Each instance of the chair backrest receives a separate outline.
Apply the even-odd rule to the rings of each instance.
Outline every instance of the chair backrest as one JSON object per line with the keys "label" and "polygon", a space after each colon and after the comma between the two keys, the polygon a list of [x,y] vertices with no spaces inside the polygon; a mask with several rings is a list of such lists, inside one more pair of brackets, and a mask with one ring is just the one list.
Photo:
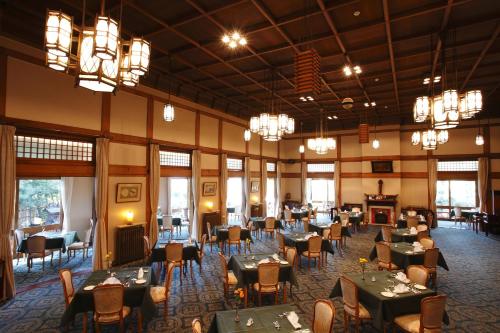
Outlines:
{"label": "chair backrest", "polygon": [[172,216],[170,215],[164,215],[163,218],[163,226],[165,230],[171,230],[172,228]]}
{"label": "chair backrest", "polygon": [[171,287],[173,279],[173,273],[175,266],[173,263],[169,263],[167,267],[167,274],[165,278],[164,287],[165,287],[166,297],[168,297],[168,293]]}
{"label": "chair backrest", "polygon": [[65,300],[66,307],[70,304],[70,300],[74,295],[74,288],[72,278],[72,272],[68,269],[62,269],[60,270],[59,271],[59,276],[62,284]]}
{"label": "chair backrest", "polygon": [[462,217],[461,210],[461,208],[459,207],[454,207],[453,211],[454,210],[455,217]]}
{"label": "chair backrest", "polygon": [[279,276],[280,264],[275,262],[271,262],[269,263],[263,263],[258,265],[258,281],[260,286],[263,287],[276,286],[279,281]]}
{"label": "chair backrest", "polygon": [[408,228],[415,227],[415,229],[418,225],[418,220],[417,216],[407,216],[407,226]]}
{"label": "chair backrest", "polygon": [[320,253],[321,251],[322,241],[322,237],[320,236],[313,236],[308,239],[308,251],[311,253]]}
{"label": "chair backrest", "polygon": [[240,241],[241,233],[241,227],[239,226],[232,226],[228,228],[228,235],[229,241]]}
{"label": "chair backrest", "polygon": [[20,229],[15,229],[14,234],[15,232],[15,239],[16,243],[15,245],[16,249],[22,242],[24,238],[24,231]]}
{"label": "chair backrest", "polygon": [[414,210],[410,210],[408,211],[407,212],[407,216],[416,216],[417,214],[418,213]]}
{"label": "chair backrest", "polygon": [[320,299],[315,301],[314,305],[313,320],[313,333],[331,333],[335,317],[335,308],[332,302],[329,300]]}
{"label": "chair backrest", "polygon": [[304,220],[303,222],[304,232],[309,232],[309,220]]}
{"label": "chair backrest", "polygon": [[225,258],[221,251],[218,254],[221,268],[222,270],[225,281],[227,282],[228,278],[228,276],[227,263]]}
{"label": "chair backrest", "polygon": [[437,266],[438,261],[439,257],[439,248],[430,248],[432,249],[427,249],[425,250],[424,259],[424,267],[429,268],[436,268]]}
{"label": "chair backrest", "polygon": [[165,245],[166,257],[166,261],[169,262],[180,262],[182,261],[183,253],[183,244],[181,243],[169,243]]}
{"label": "chair backrest", "polygon": [[377,257],[379,261],[386,264],[390,264],[391,262],[391,253],[390,246],[387,244],[383,242],[378,242],[377,241],[376,246]]}
{"label": "chair backrest", "polygon": [[285,244],[284,235],[282,233],[278,232],[277,235],[278,242],[279,246],[279,249],[283,251],[285,248]]}
{"label": "chair backrest", "polygon": [[144,254],[144,258],[146,258],[150,256],[151,251],[150,244],[148,236],[143,236]]}
{"label": "chair backrest", "polygon": [[419,241],[419,242],[424,238],[428,238],[428,236],[429,236],[427,231],[418,231],[417,234],[417,241]]}
{"label": "chair backrest", "polygon": [[382,238],[384,242],[391,243],[392,241],[392,234],[393,228],[390,226],[383,226],[382,229]]}
{"label": "chair backrest", "polygon": [[290,220],[292,219],[292,212],[288,209],[287,208],[284,212],[284,216],[285,220],[289,221]]}
{"label": "chair backrest", "polygon": [[435,296],[427,297],[421,300],[420,330],[420,332],[428,332],[426,331],[435,332],[440,331],[442,324],[442,320],[445,309],[446,301],[446,296],[444,295]]}
{"label": "chair backrest", "polygon": [[27,245],[28,253],[43,253],[45,252],[45,248],[46,238],[43,236],[32,236],[27,238]]}
{"label": "chair backrest", "polygon": [[317,207],[313,209],[313,213],[312,214],[314,219],[318,218],[317,217],[318,207]]}
{"label": "chair backrest", "polygon": [[423,237],[425,238],[420,239],[419,243],[420,242],[423,248],[427,249],[431,249],[435,247],[435,241],[427,237]]}
{"label": "chair backrest", "polygon": [[353,310],[354,310],[356,315],[359,315],[359,304],[358,291],[357,287],[351,280],[344,276],[341,276],[340,279],[342,292],[342,296],[344,305]]}
{"label": "chair backrest", "polygon": [[203,257],[204,253],[204,247],[207,240],[207,234],[203,234],[201,239],[200,248],[200,258]]}
{"label": "chair backrest", "polygon": [[210,222],[206,222],[207,231],[209,238],[210,240],[212,236],[212,234],[211,226]]}
{"label": "chair backrest", "polygon": [[333,239],[339,239],[341,238],[342,226],[340,223],[334,223],[330,225],[330,238]]}
{"label": "chair backrest", "polygon": [[347,226],[349,222],[349,213],[344,212],[340,212],[339,214],[342,226]]}
{"label": "chair backrest", "polygon": [[295,267],[295,264],[297,256],[297,249],[294,247],[289,247],[286,252],[286,256],[287,260],[292,267]]}
{"label": "chair backrest", "polygon": [[352,212],[357,213],[361,212],[361,209],[358,207],[353,207],[352,210]]}
{"label": "chair backrest", "polygon": [[91,240],[92,233],[92,229],[90,229],[92,228],[88,229],[85,233],[84,243],[86,244],[90,244]]}
{"label": "chair backrest", "polygon": [[202,327],[201,322],[199,318],[195,318],[192,322],[192,333],[202,333]]}
{"label": "chair backrest", "polygon": [[426,268],[419,265],[411,265],[407,267],[407,277],[411,282],[426,286],[429,278],[429,273],[427,269]]}
{"label": "chair backrest", "polygon": [[271,230],[269,229],[274,229],[275,224],[275,220],[276,221],[274,217],[266,217],[265,222],[265,229]]}
{"label": "chair backrest", "polygon": [[96,317],[96,321],[99,321],[99,317],[102,315],[121,315],[123,307],[124,299],[124,289],[123,285],[119,284],[112,284],[108,285],[102,285],[98,286],[93,289],[94,310]]}
{"label": "chair backrest", "polygon": [[433,223],[434,216],[432,212],[430,210],[427,214],[426,219],[427,224],[429,228],[431,228]]}
{"label": "chair backrest", "polygon": [[424,224],[419,224],[416,228],[418,232],[425,231],[429,230],[428,229],[428,226]]}

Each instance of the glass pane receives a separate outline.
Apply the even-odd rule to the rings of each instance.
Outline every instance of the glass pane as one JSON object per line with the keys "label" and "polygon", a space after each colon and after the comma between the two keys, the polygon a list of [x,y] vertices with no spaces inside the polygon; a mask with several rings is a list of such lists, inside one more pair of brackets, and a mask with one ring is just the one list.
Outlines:
{"label": "glass pane", "polygon": [[56,224],[60,223],[60,216],[61,184],[61,180],[57,179],[23,179],[19,181],[18,227],[28,227],[33,225],[48,224]]}
{"label": "glass pane", "polygon": [[458,206],[459,207],[476,207],[476,185],[475,181],[451,180],[450,182],[451,202],[452,207]]}
{"label": "glass pane", "polygon": [[334,181],[330,179],[310,179],[310,177],[307,181],[307,196],[308,202],[312,204],[314,208],[318,207],[321,209],[325,209],[329,206],[333,206],[334,202],[335,193]]}
{"label": "glass pane", "polygon": [[189,212],[189,179],[185,178],[170,178],[170,201],[172,216],[175,217],[188,218]]}
{"label": "glass pane", "polygon": [[436,205],[439,206],[449,206],[449,181],[437,181],[436,198]]}
{"label": "glass pane", "polygon": [[273,178],[268,178],[267,181],[266,197],[267,209],[267,216],[275,216],[275,179]]}
{"label": "glass pane", "polygon": [[439,208],[438,206],[437,211],[437,218],[440,219],[449,219],[450,217],[450,209],[448,208]]}
{"label": "glass pane", "polygon": [[243,196],[242,177],[229,177],[227,183],[227,200],[226,205],[227,209],[232,212],[228,216],[228,223],[236,224],[240,224],[240,220],[236,217],[241,215]]}

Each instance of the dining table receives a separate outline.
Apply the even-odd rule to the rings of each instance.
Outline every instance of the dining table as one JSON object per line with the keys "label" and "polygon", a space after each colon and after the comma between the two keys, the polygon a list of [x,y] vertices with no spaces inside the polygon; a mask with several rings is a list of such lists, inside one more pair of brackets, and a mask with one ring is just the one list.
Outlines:
{"label": "dining table", "polygon": [[[375,272],[355,273],[349,273],[343,274],[357,286],[359,302],[363,304],[371,315],[373,321],[373,325],[377,330],[382,331],[387,323],[392,323],[396,317],[420,312],[420,303],[423,298],[437,295],[437,291],[429,288],[419,289],[413,284],[406,284],[396,279],[396,274],[385,271],[373,271]],[[342,289],[339,277],[329,296],[331,298],[342,297]],[[404,284],[408,286],[409,291],[402,293],[394,293],[394,286],[400,284]],[[443,316],[443,322],[449,325],[449,319],[446,311]],[[384,295],[380,294],[384,291]]]}
{"label": "dining table", "polygon": [[[285,245],[289,247],[295,247],[297,250],[297,254],[300,256],[304,251],[308,250],[308,238],[314,234],[314,232],[294,232],[290,231],[290,232],[283,233]],[[328,239],[322,239],[322,246],[321,250],[325,252],[332,253],[330,254],[334,255],[334,251],[333,247],[331,243]]]}
{"label": "dining table", "polygon": [[[71,245],[72,243],[80,241],[76,231],[43,231],[32,235],[29,237],[36,236],[42,236],[46,238],[45,247],[46,250],[59,250],[65,254],[67,246]],[[24,253],[28,253],[27,242],[28,238],[24,238],[20,243],[17,248],[17,252]],[[59,264],[61,264],[61,253],[59,256]]]}
{"label": "dining table", "polygon": [[[397,228],[408,228],[407,223],[407,217],[404,217],[397,220]],[[421,216],[417,221],[419,225],[427,225],[427,221]]]}
{"label": "dining table", "polygon": [[[229,236],[229,232],[228,229],[231,225],[217,225],[219,226],[214,226],[212,229],[212,235],[215,235],[217,243],[223,243],[228,240]],[[241,230],[240,234],[240,238],[243,242],[244,241],[248,240],[253,243],[253,239],[252,239],[250,230],[246,228],[242,227]]]}
{"label": "dining table", "polygon": [[291,214],[293,219],[298,221],[305,217],[307,217],[308,213],[308,210],[291,210]]}
{"label": "dining table", "polygon": [[186,275],[187,269],[187,265],[188,261],[195,260],[198,265],[200,265],[199,248],[197,241],[195,240],[185,239],[187,240],[174,240],[163,242],[157,242],[151,253],[149,262],[150,266],[153,263],[158,262],[162,263],[166,261],[166,252],[165,248],[167,244],[172,243],[183,243],[183,252],[184,270],[183,268],[184,275]]}
{"label": "dining table", "polygon": [[[417,241],[417,233],[411,233],[411,230],[407,228],[396,228],[398,229],[393,229],[391,232],[391,239],[393,243],[403,242],[412,243],[416,241]],[[383,241],[382,229],[377,234],[375,238],[375,242]]]}
{"label": "dining table", "polygon": [[[246,308],[248,301],[248,287],[252,287],[258,280],[258,265],[262,262],[280,262],[279,281],[283,283],[288,282],[292,285],[298,287],[298,283],[293,268],[289,262],[281,258],[275,253],[254,253],[249,255],[232,255],[227,265],[228,270],[232,270],[238,281],[236,288],[243,288],[245,291],[244,303]],[[284,288],[284,302],[286,302],[286,293]]]}
{"label": "dining table", "polygon": [[[265,225],[266,217],[251,217],[250,216],[249,221],[252,221],[254,225],[257,229],[265,229]],[[284,229],[282,222],[278,219],[275,219],[274,228],[275,229]]]}
{"label": "dining table", "polygon": [[[277,305],[242,309],[238,310],[239,321],[235,321],[236,310],[217,311],[213,317],[207,332],[210,333],[230,333],[237,332],[268,333],[283,332],[306,333],[312,332],[309,325],[303,318],[303,314],[297,306],[293,304]],[[286,316],[293,311],[298,315],[298,322],[302,328],[296,330],[290,323]],[[254,322],[251,326],[247,326],[249,318]]]}
{"label": "dining table", "polygon": [[[424,261],[425,252],[424,250],[416,251],[412,244],[405,242],[400,242],[398,243],[390,243],[391,255],[391,261],[401,269],[407,270],[405,269],[411,265],[423,265]],[[440,250],[438,260],[438,265],[448,271],[450,270],[443,255]],[[373,247],[370,253],[369,257],[372,261],[377,258],[377,254],[376,247]]]}
{"label": "dining table", "polygon": [[[139,308],[138,315],[138,321],[140,326],[142,323],[142,319],[149,320],[153,318],[156,314],[157,309],[149,291],[151,286],[156,285],[156,277],[147,265],[142,267],[144,273],[143,277],[144,283],[140,283],[137,278],[140,267],[112,268],[108,274],[108,270],[100,270],[92,272],[89,276],[76,291],[73,298],[63,314],[61,320],[61,326],[63,327],[74,321],[75,317],[78,313],[94,312],[94,303],[92,289],[96,286],[103,284],[106,280],[112,276],[119,280],[124,286],[124,305],[133,308]],[[86,332],[87,322],[83,322],[83,331]]]}

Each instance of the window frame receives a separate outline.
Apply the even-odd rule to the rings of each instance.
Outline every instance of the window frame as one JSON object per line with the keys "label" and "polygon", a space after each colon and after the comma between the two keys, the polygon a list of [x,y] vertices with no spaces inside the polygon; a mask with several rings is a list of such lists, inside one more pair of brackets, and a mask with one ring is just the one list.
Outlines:
{"label": "window frame", "polygon": [[[448,205],[437,205],[437,202],[436,205],[436,210],[440,209],[444,209],[447,210],[448,218],[441,217],[438,219],[447,220],[451,220],[451,211],[455,208],[453,207],[458,207],[462,209],[471,209],[476,208],[479,203],[478,190],[478,186],[477,179],[462,179],[458,178],[460,179],[438,179],[438,181],[444,181],[448,182]],[[475,206],[470,207],[468,206],[460,206],[452,205],[451,190],[451,182],[453,181],[473,181],[475,184]],[[436,189],[437,187],[437,182],[436,184]],[[437,211],[436,214],[437,216]]]}
{"label": "window frame", "polygon": [[[330,163],[321,162],[317,162],[309,163],[308,161],[307,166],[307,173],[314,174],[333,174],[335,171],[335,164],[334,162]],[[310,170],[309,166],[332,166],[332,170]]]}
{"label": "window frame", "polygon": [[[228,171],[233,172],[241,172],[245,171],[245,167],[243,158],[235,157],[227,157],[226,160],[226,166]],[[230,160],[236,160],[241,162],[241,169],[230,168],[229,163]]]}
{"label": "window frame", "polygon": [[[191,170],[192,166],[192,151],[179,150],[168,148],[160,148],[160,168],[176,168],[187,169]],[[189,156],[188,159],[189,164],[188,166],[182,165],[178,165],[162,164],[161,162],[162,158],[161,157],[162,153],[164,153],[185,154]]]}
{"label": "window frame", "polygon": [[[17,161],[38,161],[39,164],[46,163],[79,163],[87,165],[94,165],[96,157],[96,143],[94,138],[86,138],[78,136],[57,135],[44,133],[30,132],[25,132],[21,130],[15,134],[14,139],[15,153]],[[34,138],[48,140],[65,141],[74,143],[89,144],[91,145],[91,151],[90,155],[85,156],[90,156],[90,160],[82,159],[63,159],[38,157],[26,156],[18,156],[18,137],[30,138]],[[51,153],[50,147],[48,154],[52,154]],[[38,146],[37,149],[38,152]]]}

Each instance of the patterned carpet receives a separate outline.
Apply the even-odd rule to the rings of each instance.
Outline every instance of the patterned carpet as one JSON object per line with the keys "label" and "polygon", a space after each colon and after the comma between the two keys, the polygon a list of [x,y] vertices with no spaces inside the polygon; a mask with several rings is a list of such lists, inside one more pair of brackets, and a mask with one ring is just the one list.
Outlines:
{"label": "patterned carpet", "polygon": [[[439,228],[432,233],[450,268],[449,272],[439,268],[438,275],[439,292],[448,294],[447,310],[450,318],[450,325],[443,329],[447,332],[500,332],[500,287],[500,242],[474,233],[469,230]],[[0,306],[0,332],[60,332],[59,322],[64,309],[62,290],[57,276],[58,264],[56,259],[53,267],[46,265],[45,273],[41,273],[41,264],[36,264],[31,273],[27,273],[25,261],[21,261],[16,268],[16,280],[18,291],[17,298]],[[195,263],[195,279],[187,278],[181,287],[176,271],[172,297],[169,302],[169,314],[166,320],[162,317],[162,309],[153,320],[145,324],[148,332],[191,332],[190,323],[194,317],[201,317],[206,331],[215,311],[230,309],[231,305],[224,301],[218,259],[215,252],[211,255],[208,247],[204,261],[202,275],[198,274],[198,268]],[[302,312],[301,316],[309,321],[312,317],[312,305],[315,299],[327,297],[336,281],[342,272],[359,271],[357,260],[360,256],[367,257],[374,244],[373,240],[378,229],[374,228],[366,232],[354,234],[352,239],[348,239],[348,247],[344,252],[344,257],[337,255],[328,257],[328,266],[320,271],[313,268],[309,274],[305,268],[296,272],[300,288],[295,288],[289,302],[296,303]],[[63,267],[72,269],[76,274],[74,282],[78,288],[90,271],[90,258],[82,263],[81,256],[67,263],[64,256]],[[277,242],[266,239],[262,241],[256,241],[252,248],[253,252],[276,252]],[[342,332],[342,303],[336,298],[335,303],[337,313],[334,332]],[[77,316],[74,327],[70,327],[70,332],[81,332],[81,316]],[[136,328],[136,319],[134,315],[128,322],[128,332],[134,332]],[[366,324],[363,328],[362,332],[376,332],[370,325]],[[375,269],[375,264],[370,262],[369,269]],[[105,332],[118,331],[108,328]]]}

